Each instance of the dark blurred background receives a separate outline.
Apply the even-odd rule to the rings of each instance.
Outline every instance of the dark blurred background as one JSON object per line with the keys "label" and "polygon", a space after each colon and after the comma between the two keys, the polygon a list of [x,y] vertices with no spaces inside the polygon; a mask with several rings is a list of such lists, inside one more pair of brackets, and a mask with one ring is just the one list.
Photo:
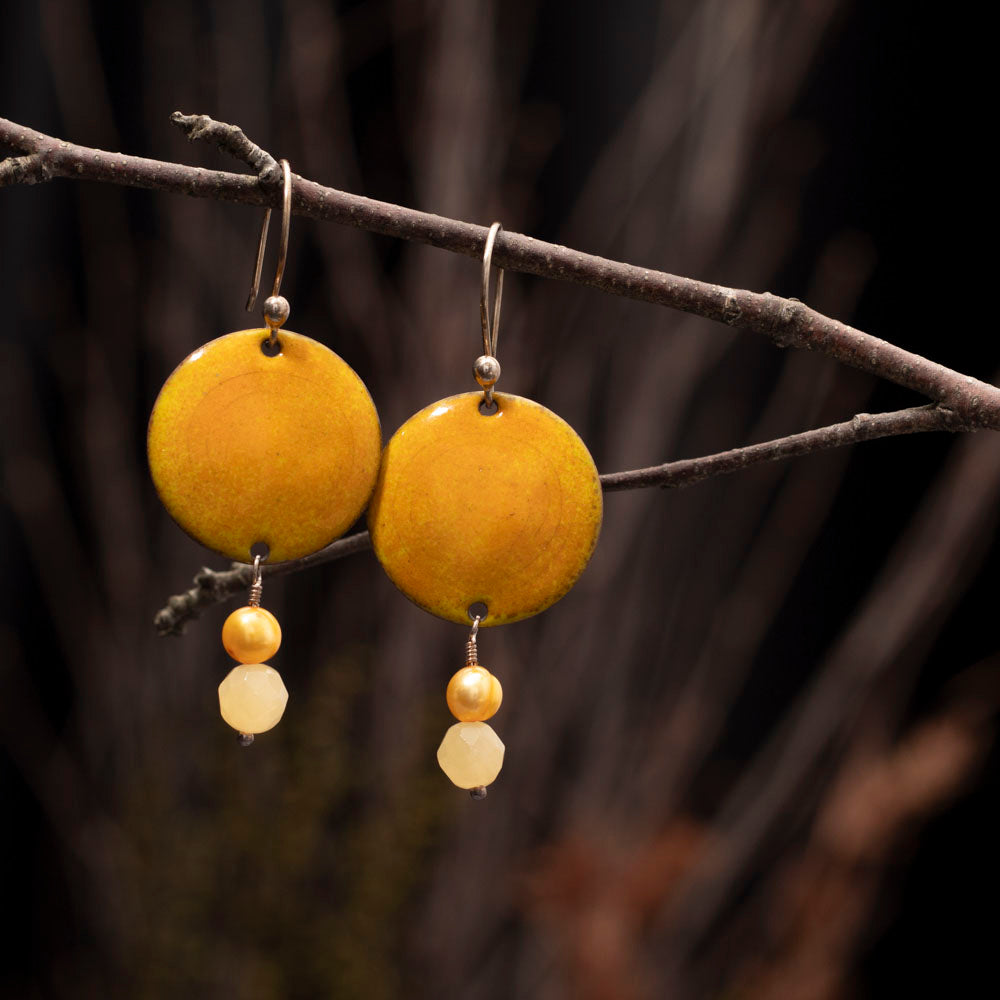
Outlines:
{"label": "dark blurred background", "polygon": [[[482,804],[453,788],[438,770],[434,750],[449,722],[443,687],[460,662],[465,630],[428,617],[395,592],[369,552],[265,587],[286,639],[275,661],[292,695],[282,724],[244,752],[219,718],[215,686],[230,666],[217,636],[231,604],[213,608],[178,638],[157,638],[152,615],[204,565],[225,567],[173,525],[150,487],[143,444],[148,413],[165,376],[198,344],[242,327],[259,211],[205,200],[61,180],[0,191],[3,598],[0,608],[0,734],[7,927],[0,989],[9,997],[469,998],[835,998],[895,996],[918,985],[945,995],[978,995],[996,930],[976,906],[996,894],[993,737],[999,686],[993,579],[1000,440],[994,433],[891,439],[716,479],[687,489],[609,495],[599,550],[574,591],[539,618],[482,634],[482,658],[504,683],[505,705],[493,723],[508,747],[504,771]],[[931,8],[834,0],[623,0],[619,2],[297,2],[44,0],[5,5],[0,114],[80,144],[228,170],[244,170],[213,147],[187,143],[168,118],[176,108],[232,122],[307,178],[355,192],[665,270],[789,296],[969,374],[991,381],[999,365],[985,258],[966,233],[992,206],[980,169],[987,34]],[[577,286],[508,274],[500,346],[505,389],[542,401],[577,428],[604,473],[707,453],[918,401],[819,356],[778,350],[759,337]],[[289,326],[336,349],[370,386],[386,435],[434,398],[467,390],[479,339],[477,261],[336,226],[296,218],[284,290],[293,305]]]}

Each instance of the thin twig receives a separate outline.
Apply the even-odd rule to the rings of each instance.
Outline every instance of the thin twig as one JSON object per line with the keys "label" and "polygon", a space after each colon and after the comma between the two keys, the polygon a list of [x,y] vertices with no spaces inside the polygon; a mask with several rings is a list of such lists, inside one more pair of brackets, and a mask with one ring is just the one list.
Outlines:
{"label": "thin twig", "polygon": [[[1000,389],[952,370],[823,315],[796,300],[717,285],[591,255],[505,230],[497,239],[493,257],[495,264],[508,269],[583,284],[617,295],[663,305],[765,335],[776,344],[819,351],[843,363],[911,389],[956,412],[967,426],[1000,429]],[[275,203],[274,187],[260,184],[256,178],[103,151],[64,142],[0,118],[0,143],[42,157],[45,175],[88,179],[261,206]],[[296,175],[292,208],[296,213],[349,225],[385,235],[411,240],[475,257],[482,254],[487,228],[324,187]],[[198,128],[216,142],[221,134],[208,119]],[[236,149],[230,137],[226,149]]]}
{"label": "thin twig", "polygon": [[[252,566],[234,562],[228,571],[216,571],[204,566],[194,577],[194,586],[183,593],[169,597],[167,603],[154,617],[154,626],[161,636],[182,634],[187,621],[197,618],[201,612],[249,588],[252,576]],[[269,578],[303,570],[372,548],[369,533],[364,531],[336,540],[324,548],[303,558],[262,567],[262,574]]]}
{"label": "thin twig", "polygon": [[767,462],[785,459],[883,437],[934,431],[956,431],[968,429],[954,412],[930,404],[881,414],[860,413],[848,421],[792,435],[775,440],[698,458],[687,459],[648,468],[607,474],[600,478],[605,492],[643,488],[653,486],[677,488]]}
{"label": "thin twig", "polygon": [[[755,465],[883,437],[912,433],[965,429],[955,413],[930,405],[875,415],[858,413],[852,420],[763,443],[695,459],[687,459],[650,468],[607,474],[600,477],[604,493],[652,487],[679,488]],[[160,635],[181,634],[187,621],[194,619],[204,610],[246,589],[251,581],[250,565],[234,563],[230,570],[218,571],[203,567],[194,578],[194,586],[182,594],[172,596],[154,618],[155,627]],[[334,542],[322,549],[303,558],[263,567],[265,576],[286,575],[372,548],[368,532],[360,532]]]}
{"label": "thin twig", "polygon": [[271,154],[250,140],[238,126],[216,121],[206,115],[186,115],[176,110],[171,116],[171,121],[185,133],[190,141],[205,140],[214,143],[224,150],[251,167],[257,175],[259,180],[265,183],[277,183],[281,176],[281,169]]}

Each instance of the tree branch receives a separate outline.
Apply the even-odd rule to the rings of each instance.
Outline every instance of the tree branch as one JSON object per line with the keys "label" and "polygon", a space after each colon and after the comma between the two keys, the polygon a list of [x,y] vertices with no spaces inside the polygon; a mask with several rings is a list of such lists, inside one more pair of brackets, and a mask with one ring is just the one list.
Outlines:
{"label": "tree branch", "polygon": [[[816,350],[850,366],[907,387],[955,412],[967,427],[1000,428],[1000,389],[959,373],[823,315],[795,300],[712,284],[606,259],[504,230],[496,240],[493,262],[507,269],[587,285],[616,295],[659,304],[762,334],[780,346]],[[273,205],[278,197],[274,186],[249,176],[208,170],[93,149],[58,140],[0,118],[0,142],[38,158],[27,171],[0,163],[0,183],[32,182],[57,176],[101,181],[261,206]],[[337,222],[381,234],[415,241],[474,257],[481,255],[488,229],[483,227],[324,187],[296,175],[292,209],[298,214]],[[263,164],[262,180],[269,169],[264,153],[235,128],[202,116],[176,115],[173,120],[193,138],[207,137],[257,169]]]}
{"label": "tree branch", "polygon": [[[826,317],[796,300],[715,285],[598,257],[505,231],[497,238],[493,261],[505,268],[588,285],[614,294],[663,305],[764,334],[777,344],[816,350],[845,363],[924,394],[938,403],[879,415],[859,414],[850,421],[714,455],[601,476],[605,492],[658,486],[676,488],[757,464],[885,436],[941,430],[1000,429],[1000,390]],[[171,118],[191,140],[208,139],[250,166],[259,175],[254,178],[101,151],[63,142],[0,118],[0,141],[28,155],[0,161],[0,184],[34,183],[57,175],[96,180],[257,205],[269,205],[273,199],[270,182],[277,177],[277,163],[238,128],[205,116],[176,113]],[[486,228],[323,187],[296,175],[293,202],[295,212],[474,256],[481,255]],[[160,634],[180,633],[186,621],[249,585],[249,567],[237,564],[227,571],[200,570],[190,591],[171,597],[154,619]],[[364,532],[337,541],[305,558],[265,568],[267,576],[294,572],[371,547],[368,532]]]}
{"label": "tree branch", "polygon": [[[934,431],[958,431],[967,429],[955,413],[930,405],[879,414],[858,414],[852,420],[762,443],[699,458],[682,460],[650,468],[606,474],[600,477],[604,493],[652,487],[679,488],[755,465],[883,437]],[[251,566],[234,562],[230,570],[217,571],[204,567],[194,577],[194,586],[182,594],[172,596],[153,619],[159,635],[181,634],[187,622],[199,616],[202,611],[248,588],[251,581]],[[325,548],[300,559],[263,567],[263,573],[267,578],[300,571],[371,548],[369,533],[365,531],[335,541]]]}
{"label": "tree branch", "polygon": [[969,429],[955,413],[932,404],[879,414],[860,413],[848,421],[704,457],[677,461],[658,466],[603,475],[601,479],[604,492],[610,492],[656,486],[667,488],[679,488],[710,478],[731,473],[758,464],[785,459],[883,437],[935,431],[959,431]]}

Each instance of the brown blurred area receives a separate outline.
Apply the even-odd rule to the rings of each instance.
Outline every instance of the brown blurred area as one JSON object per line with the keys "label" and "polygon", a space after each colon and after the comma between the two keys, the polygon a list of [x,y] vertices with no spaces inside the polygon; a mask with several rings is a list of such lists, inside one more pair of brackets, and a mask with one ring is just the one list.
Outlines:
{"label": "brown blurred area", "polygon": [[[265,600],[286,637],[276,663],[292,696],[282,724],[244,752],[219,718],[215,687],[229,666],[217,635],[231,604],[204,615],[180,639],[155,637],[152,615],[204,565],[226,566],[182,534],[158,503],[145,469],[144,426],[162,380],[198,344],[241,327],[259,214],[246,206],[59,180],[0,192],[3,605],[0,609],[0,712],[8,931],[0,991],[16,997],[450,998],[817,1000],[891,996],[915,983],[945,995],[977,995],[992,935],[971,904],[996,890],[993,743],[999,694],[993,580],[1000,437],[894,439],[752,470],[682,490],[608,495],[602,537],[592,563],[571,594],[535,620],[482,633],[481,657],[504,683],[505,768],[485,802],[473,802],[439,773],[434,751],[449,721],[443,687],[461,659],[466,632],[410,606],[366,553],[267,586]],[[356,192],[694,277],[786,295],[972,375],[992,381],[1000,354],[972,293],[982,268],[959,228],[982,208],[974,140],[954,108],[986,102],[961,29],[908,8],[827,0],[624,0],[620,3],[354,2],[44,0],[5,7],[1,114],[72,142],[216,168],[243,169],[212,148],[187,142],[168,120],[175,109],[232,122],[307,178]],[[700,455],[912,402],[911,396],[814,355],[779,351],[758,337],[578,286],[507,274],[500,346],[504,390],[536,398],[572,423],[604,473]],[[429,401],[471,388],[470,363],[479,351],[479,264],[462,256],[295,218],[285,282],[293,328],[330,345],[362,375],[377,404],[386,436]]]}

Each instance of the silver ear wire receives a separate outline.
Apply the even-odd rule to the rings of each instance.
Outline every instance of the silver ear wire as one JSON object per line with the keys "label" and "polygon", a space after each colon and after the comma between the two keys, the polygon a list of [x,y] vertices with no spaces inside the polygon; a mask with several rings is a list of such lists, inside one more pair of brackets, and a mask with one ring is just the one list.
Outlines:
{"label": "silver ear wire", "polygon": [[[276,340],[276,332],[287,319],[290,312],[290,306],[287,300],[279,294],[287,257],[289,237],[292,194],[292,187],[290,165],[285,158],[279,161],[282,171],[283,179],[282,220],[277,264],[272,293],[264,302],[264,318],[270,332],[269,344],[273,345]],[[267,208],[261,226],[258,249],[252,285],[246,308],[248,312],[252,311],[257,299],[272,208]]]}
{"label": "silver ear wire", "polygon": [[484,404],[491,409],[493,405],[493,388],[501,375],[501,368],[496,356],[504,273],[502,268],[498,268],[492,319],[491,323],[489,305],[490,293],[489,289],[493,250],[497,234],[503,228],[499,221],[492,223],[484,245],[482,274],[481,299],[481,317],[484,351],[474,364],[473,372],[476,380],[484,389]]}

